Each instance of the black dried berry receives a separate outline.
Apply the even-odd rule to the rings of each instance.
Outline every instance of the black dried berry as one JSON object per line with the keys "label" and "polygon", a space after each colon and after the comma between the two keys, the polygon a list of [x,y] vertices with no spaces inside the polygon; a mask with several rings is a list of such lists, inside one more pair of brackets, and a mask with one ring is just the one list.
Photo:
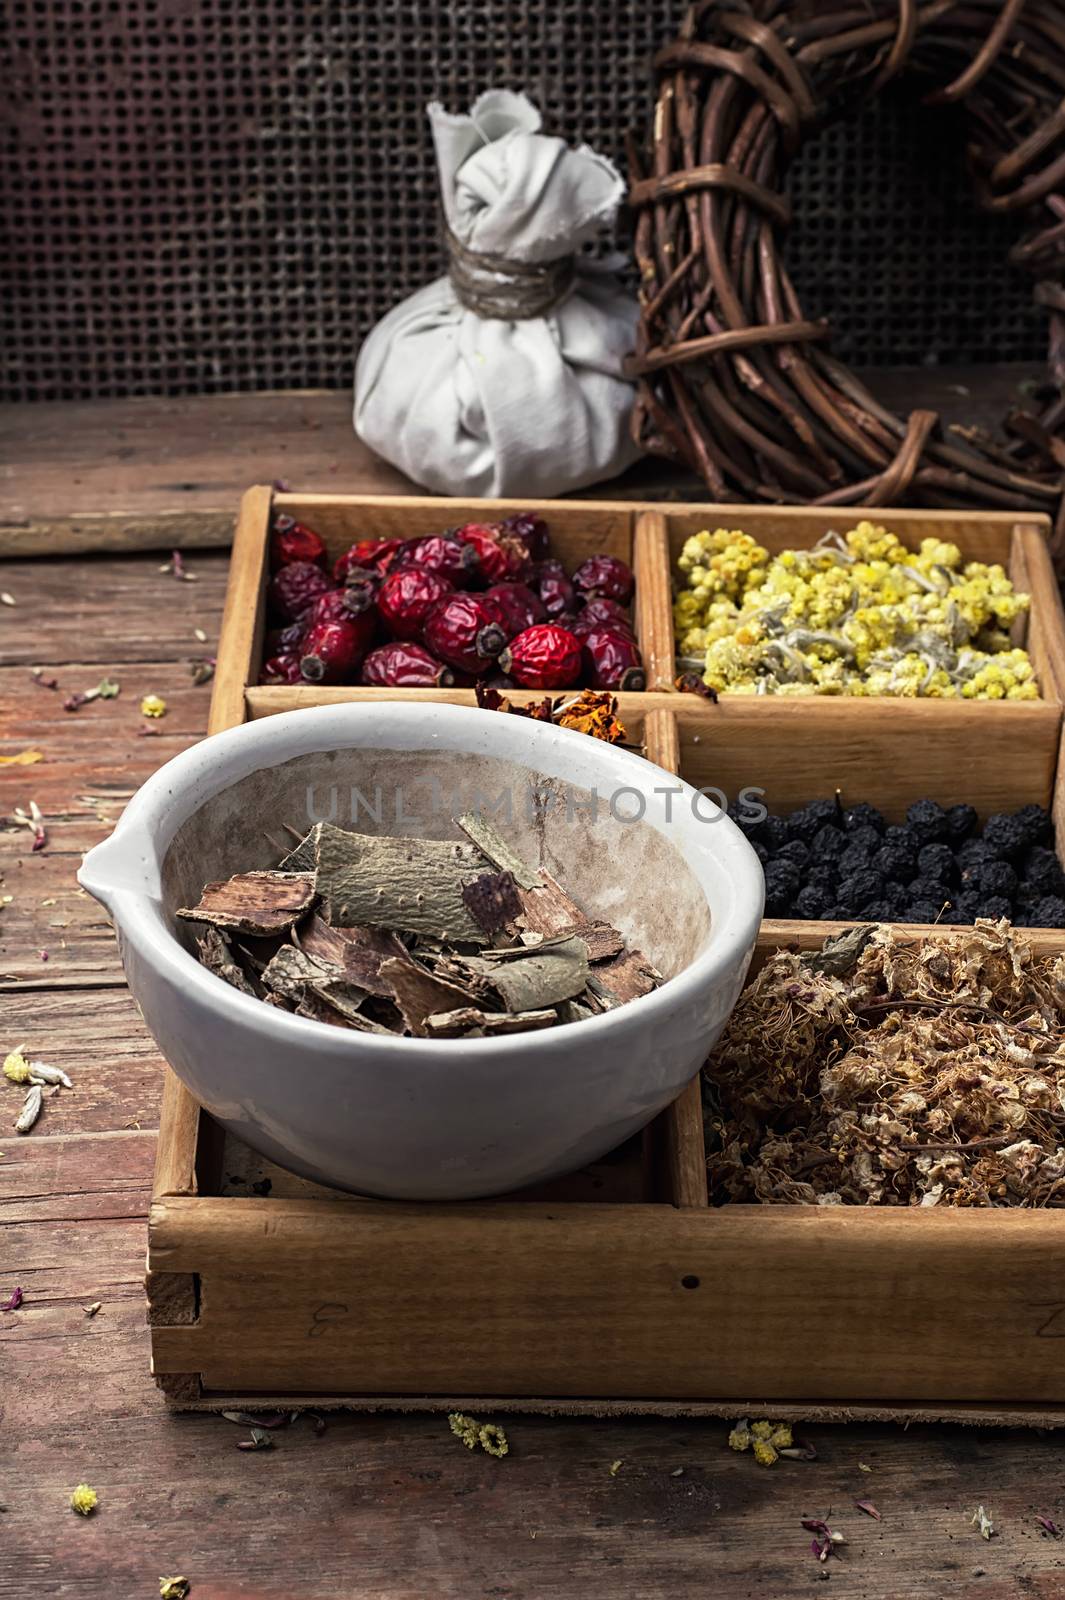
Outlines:
{"label": "black dried berry", "polygon": [[862,844],[849,845],[839,858],[838,865],[841,876],[846,877],[869,866],[871,862],[870,851]]}
{"label": "black dried berry", "polygon": [[1028,896],[1038,898],[1050,895],[1065,895],[1065,876],[1054,852],[1043,846],[1035,846],[1027,852],[1021,863],[1021,877]]}
{"label": "black dried berry", "polygon": [[990,860],[998,859],[988,846],[981,838],[967,840],[958,850],[955,857],[958,868],[964,873],[968,869]]}
{"label": "black dried berry", "polygon": [[829,889],[807,882],[799,891],[793,902],[793,912],[796,917],[805,920],[818,920],[822,918],[833,901],[833,893]]}
{"label": "black dried berry", "polygon": [[866,849],[869,854],[875,853],[881,846],[883,842],[882,834],[871,826],[863,824],[848,830],[845,836],[848,847],[860,846]]}
{"label": "black dried berry", "polygon": [[837,860],[849,846],[847,836],[837,828],[831,825],[821,827],[811,843],[811,858],[818,861]]}
{"label": "black dried berry", "polygon": [[889,881],[884,884],[883,899],[891,908],[893,912],[899,912],[907,906],[910,898],[908,885],[893,881]]}
{"label": "black dried berry", "polygon": [[841,880],[838,891],[838,901],[852,912],[860,911],[865,905],[881,897],[884,885],[882,874],[866,867]]}
{"label": "black dried berry", "polygon": [[883,843],[888,846],[903,848],[915,855],[920,847],[921,843],[916,830],[907,825],[891,825],[886,828],[883,838]]}
{"label": "black dried berry", "polygon": [[903,884],[909,883],[917,874],[917,859],[911,850],[895,845],[885,844],[872,857],[872,865],[883,874],[887,880]]}
{"label": "black dried berry", "polygon": [[770,858],[769,853],[765,846],[755,839],[750,842],[753,849],[760,862],[764,866]]}
{"label": "black dried berry", "polygon": [[839,880],[839,875],[834,862],[815,864],[808,868],[804,875],[804,883],[822,888],[830,892],[834,901],[836,886]]}
{"label": "black dried berry", "polygon": [[885,819],[878,809],[868,803],[860,803],[845,810],[843,814],[843,826],[848,833],[853,833],[857,828],[870,827],[879,835],[883,834],[885,827]]}
{"label": "black dried berry", "polygon": [[1027,844],[1032,845],[1048,844],[1052,842],[1053,834],[1053,822],[1050,814],[1043,806],[1030,804],[1021,808],[1015,815],[1015,819],[1024,829]]}
{"label": "black dried berry", "polygon": [[799,869],[793,863],[774,859],[769,862],[765,869],[765,887],[766,893],[765,910],[767,915],[778,917],[785,915],[793,898],[800,887],[801,877]]}
{"label": "black dried berry", "polygon": [[874,901],[864,907],[861,914],[863,919],[872,922],[890,922],[896,920],[894,908],[885,901]]}
{"label": "black dried berry", "polygon": [[948,809],[946,818],[947,834],[950,843],[956,847],[968,838],[974,832],[978,820],[975,808],[967,804],[958,804]]}
{"label": "black dried berry", "polygon": [[922,848],[918,856],[918,867],[920,876],[949,884],[954,874],[955,868],[954,856],[949,845],[942,843],[930,843]]}
{"label": "black dried berry", "polygon": [[916,901],[936,904],[940,909],[951,897],[946,886],[939,881],[918,876],[909,886],[909,897],[911,904]]}
{"label": "black dried berry", "polygon": [[729,817],[744,833],[748,838],[759,837],[765,818],[762,808],[753,809],[744,804],[732,801],[727,808],[727,813]]}
{"label": "black dried berry", "polygon": [[775,860],[787,860],[792,862],[801,869],[806,866],[810,856],[809,847],[798,838],[789,840],[779,848],[774,857]]}
{"label": "black dried berry", "polygon": [[789,838],[788,827],[785,819],[774,816],[769,816],[764,819],[761,830],[758,836],[771,852],[775,853]]}
{"label": "black dried berry", "polygon": [[1017,892],[1019,886],[1016,872],[1008,862],[1000,860],[990,860],[979,863],[976,867],[966,868],[961,877],[966,887],[982,899],[992,896],[1001,896],[1011,900]]}
{"label": "black dried berry", "polygon": [[977,917],[987,918],[995,920],[1012,918],[1013,908],[1010,900],[1002,896],[987,896],[980,899],[977,910],[971,920],[975,921]]}
{"label": "black dried berry", "polygon": [[995,814],[988,818],[982,833],[982,838],[985,845],[1002,859],[1013,860],[1021,855],[1029,843],[1025,826],[1017,817],[1007,814]]}
{"label": "black dried berry", "polygon": [[943,910],[942,903],[936,904],[930,901],[911,902],[907,909],[901,914],[899,920],[908,923],[924,923],[933,924],[942,919],[941,914]]}
{"label": "black dried berry", "polygon": [[1065,930],[1065,898],[1057,895],[1041,897],[1032,907],[1028,926],[1044,928],[1052,928]]}
{"label": "black dried berry", "polygon": [[947,814],[939,804],[928,798],[916,802],[909,807],[907,813],[907,821],[917,835],[921,844],[945,840],[947,836]]}
{"label": "black dried berry", "polygon": [[821,828],[838,817],[838,809],[834,801],[823,799],[812,801],[805,806],[794,810],[786,819],[790,837],[809,844]]}

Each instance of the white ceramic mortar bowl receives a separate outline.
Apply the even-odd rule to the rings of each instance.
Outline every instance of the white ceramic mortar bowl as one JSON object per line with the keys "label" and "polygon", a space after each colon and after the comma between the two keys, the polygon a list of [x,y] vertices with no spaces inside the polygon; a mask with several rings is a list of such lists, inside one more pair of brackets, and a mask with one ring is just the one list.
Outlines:
{"label": "white ceramic mortar bowl", "polygon": [[[112,914],[131,991],[165,1057],[193,1094],[228,1130],[278,1164],[324,1184],[389,1198],[454,1199],[500,1193],[577,1169],[620,1144],[666,1106],[696,1073],[739,996],[762,913],[763,883],[759,861],[741,833],[708,799],[631,752],[539,721],[449,705],[384,702],[303,710],[265,718],[207,739],[164,765],[132,799],[112,837],[88,852],[78,879]],[[670,978],[658,991],[593,1019],[509,1038],[429,1041],[363,1035],[289,1014],[239,992],[202,967],[191,952],[191,928],[174,917],[176,906],[194,904],[204,882],[273,863],[285,821],[302,830],[337,806],[336,823],[366,832],[460,838],[452,819],[471,800],[495,801],[511,794],[512,821],[496,811],[495,823],[530,864],[552,871],[585,909],[613,923]],[[352,784],[382,819],[350,810]],[[643,806],[642,821],[617,820]]]}

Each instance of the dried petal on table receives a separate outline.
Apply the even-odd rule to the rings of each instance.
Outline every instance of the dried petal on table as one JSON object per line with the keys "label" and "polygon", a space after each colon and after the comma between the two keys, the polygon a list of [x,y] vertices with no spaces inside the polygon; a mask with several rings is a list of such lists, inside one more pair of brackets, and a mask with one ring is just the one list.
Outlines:
{"label": "dried petal on table", "polygon": [[21,1111],[14,1124],[14,1131],[19,1134],[28,1134],[32,1129],[40,1116],[43,1100],[42,1088],[38,1085],[31,1087],[26,1097]]}
{"label": "dried petal on table", "polygon": [[33,667],[30,674],[32,682],[39,686],[53,691],[59,688],[58,678],[46,676],[43,668],[39,667]]}
{"label": "dried petal on table", "polygon": [[252,1426],[250,1439],[237,1441],[237,1449],[243,1451],[256,1451],[273,1449],[275,1442],[261,1426]]}
{"label": "dried petal on table", "polygon": [[72,1090],[74,1086],[71,1080],[64,1070],[39,1061],[30,1061],[29,1066],[29,1082],[53,1087],[57,1086]]}
{"label": "dried petal on table", "polygon": [[160,1600],[186,1600],[191,1591],[191,1582],[186,1576],[161,1576],[159,1580],[160,1586]]}
{"label": "dried petal on table", "polygon": [[206,885],[197,907],[178,909],[178,917],[261,937],[287,932],[311,908],[316,898],[315,878],[313,874],[267,870],[249,872]]}
{"label": "dried petal on table", "polygon": [[42,752],[31,748],[27,748],[13,755],[6,755],[0,756],[0,766],[29,766],[40,762],[43,758]]}
{"label": "dried petal on table", "polygon": [[980,1534],[985,1540],[989,1540],[997,1534],[990,1517],[981,1504],[974,1510],[970,1525],[978,1528]]}
{"label": "dried petal on table", "polygon": [[69,712],[75,712],[83,706],[97,699],[114,699],[120,694],[120,685],[118,681],[109,679],[105,676],[94,686],[87,690],[73,692],[63,703],[63,709]]}
{"label": "dried petal on table", "polygon": [[31,800],[27,811],[20,807],[13,808],[12,818],[19,825],[28,828],[33,834],[32,851],[37,852],[43,849],[47,842],[47,834],[43,814],[35,801]]}
{"label": "dried petal on table", "polygon": [[874,1504],[868,1500],[855,1500],[854,1505],[878,1522],[882,1520],[881,1514]]}
{"label": "dried petal on table", "polygon": [[24,1299],[23,1289],[19,1286],[16,1286],[11,1293],[7,1301],[0,1305],[0,1311],[14,1311],[19,1309],[23,1303]]}
{"label": "dried petal on table", "polygon": [[1041,1516],[1037,1516],[1035,1520],[1044,1530],[1047,1533],[1053,1537],[1060,1537],[1062,1534],[1062,1529],[1050,1518]]}

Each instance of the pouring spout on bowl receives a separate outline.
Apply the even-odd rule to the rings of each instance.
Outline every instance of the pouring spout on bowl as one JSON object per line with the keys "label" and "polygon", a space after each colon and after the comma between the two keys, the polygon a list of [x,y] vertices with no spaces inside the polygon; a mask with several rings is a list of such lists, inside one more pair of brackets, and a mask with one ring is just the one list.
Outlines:
{"label": "pouring spout on bowl", "polygon": [[162,897],[159,863],[150,840],[139,828],[120,821],[114,832],[86,854],[76,876],[79,884],[113,914],[117,897],[132,894],[158,900]]}

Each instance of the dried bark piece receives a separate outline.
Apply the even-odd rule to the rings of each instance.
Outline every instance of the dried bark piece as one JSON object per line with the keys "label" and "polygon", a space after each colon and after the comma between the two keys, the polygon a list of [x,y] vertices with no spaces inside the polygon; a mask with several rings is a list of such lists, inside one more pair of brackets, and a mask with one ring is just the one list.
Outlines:
{"label": "dried bark piece", "polygon": [[515,880],[510,871],[485,874],[465,885],[462,892],[463,900],[472,917],[486,933],[493,934],[502,930],[521,912],[522,904]]}
{"label": "dried bark piece", "polygon": [[361,1013],[341,1014],[321,993],[307,989],[296,1008],[297,1015],[356,1032],[395,1037],[397,1031],[388,1028]]}
{"label": "dried bark piece", "polygon": [[287,932],[308,911],[316,898],[315,879],[312,874],[266,870],[238,874],[228,880],[206,884],[197,907],[178,909],[177,915],[182,918],[261,937]]}
{"label": "dried bark piece", "polygon": [[622,1005],[651,992],[663,981],[662,976],[641,951],[627,951],[599,965],[589,979],[589,990],[598,998],[605,999],[610,1006]]}
{"label": "dried bark piece", "polygon": [[481,813],[465,813],[457,819],[457,825],[473,842],[481,853],[501,872],[509,872],[520,887],[526,889],[540,887],[540,876],[530,868]]}
{"label": "dried bark piece", "polygon": [[556,1025],[560,1018],[552,1008],[519,1013],[489,1013],[474,1007],[466,1007],[433,1014],[425,1018],[424,1028],[426,1037],[441,1038],[487,1036],[538,1030]]}
{"label": "dried bark piece", "polygon": [[315,824],[296,846],[284,856],[276,870],[285,872],[313,872],[316,867],[318,837],[322,824]]}
{"label": "dried bark piece", "polygon": [[489,985],[510,1013],[535,1011],[566,1001],[582,993],[589,980],[587,948],[579,938],[560,940],[547,948],[540,947],[502,960],[487,959],[483,956],[466,958],[461,964],[476,978]]}
{"label": "dried bark piece", "polygon": [[462,898],[463,885],[482,868],[479,853],[469,845],[448,841],[378,837],[343,831],[325,823],[320,827],[317,846],[317,882],[319,894],[330,903],[330,920],[334,926],[367,925],[483,944],[487,938],[470,914]]}
{"label": "dried bark piece", "polygon": [[449,982],[430,972],[406,952],[403,957],[391,958],[382,964],[381,974],[390,984],[393,997],[399,1007],[410,1030],[417,1037],[425,1037],[424,1022],[430,1014],[470,1007],[476,998],[470,990]]}
{"label": "dried bark piece", "polygon": [[196,935],[196,943],[201,963],[210,971],[243,993],[255,996],[257,991],[234,956],[228,937],[217,928],[209,926],[202,936]]}
{"label": "dried bark piece", "polygon": [[407,954],[406,947],[396,933],[377,928],[359,926],[334,928],[315,913],[295,935],[299,948],[309,955],[336,968],[338,976],[374,995],[391,999],[392,989],[380,971],[382,963],[392,957],[402,957]]}
{"label": "dried bark piece", "polygon": [[584,911],[549,873],[542,871],[540,886],[518,890],[522,913],[511,923],[511,931],[522,929],[549,937],[561,935],[580,937],[588,947],[590,962],[604,961],[625,950],[624,940],[618,931],[605,922],[589,919]]}
{"label": "dried bark piece", "polygon": [[274,992],[294,1001],[300,1001],[306,988],[329,982],[339,976],[339,971],[329,963],[323,963],[292,944],[286,944],[281,947],[262,974],[263,983]]}

